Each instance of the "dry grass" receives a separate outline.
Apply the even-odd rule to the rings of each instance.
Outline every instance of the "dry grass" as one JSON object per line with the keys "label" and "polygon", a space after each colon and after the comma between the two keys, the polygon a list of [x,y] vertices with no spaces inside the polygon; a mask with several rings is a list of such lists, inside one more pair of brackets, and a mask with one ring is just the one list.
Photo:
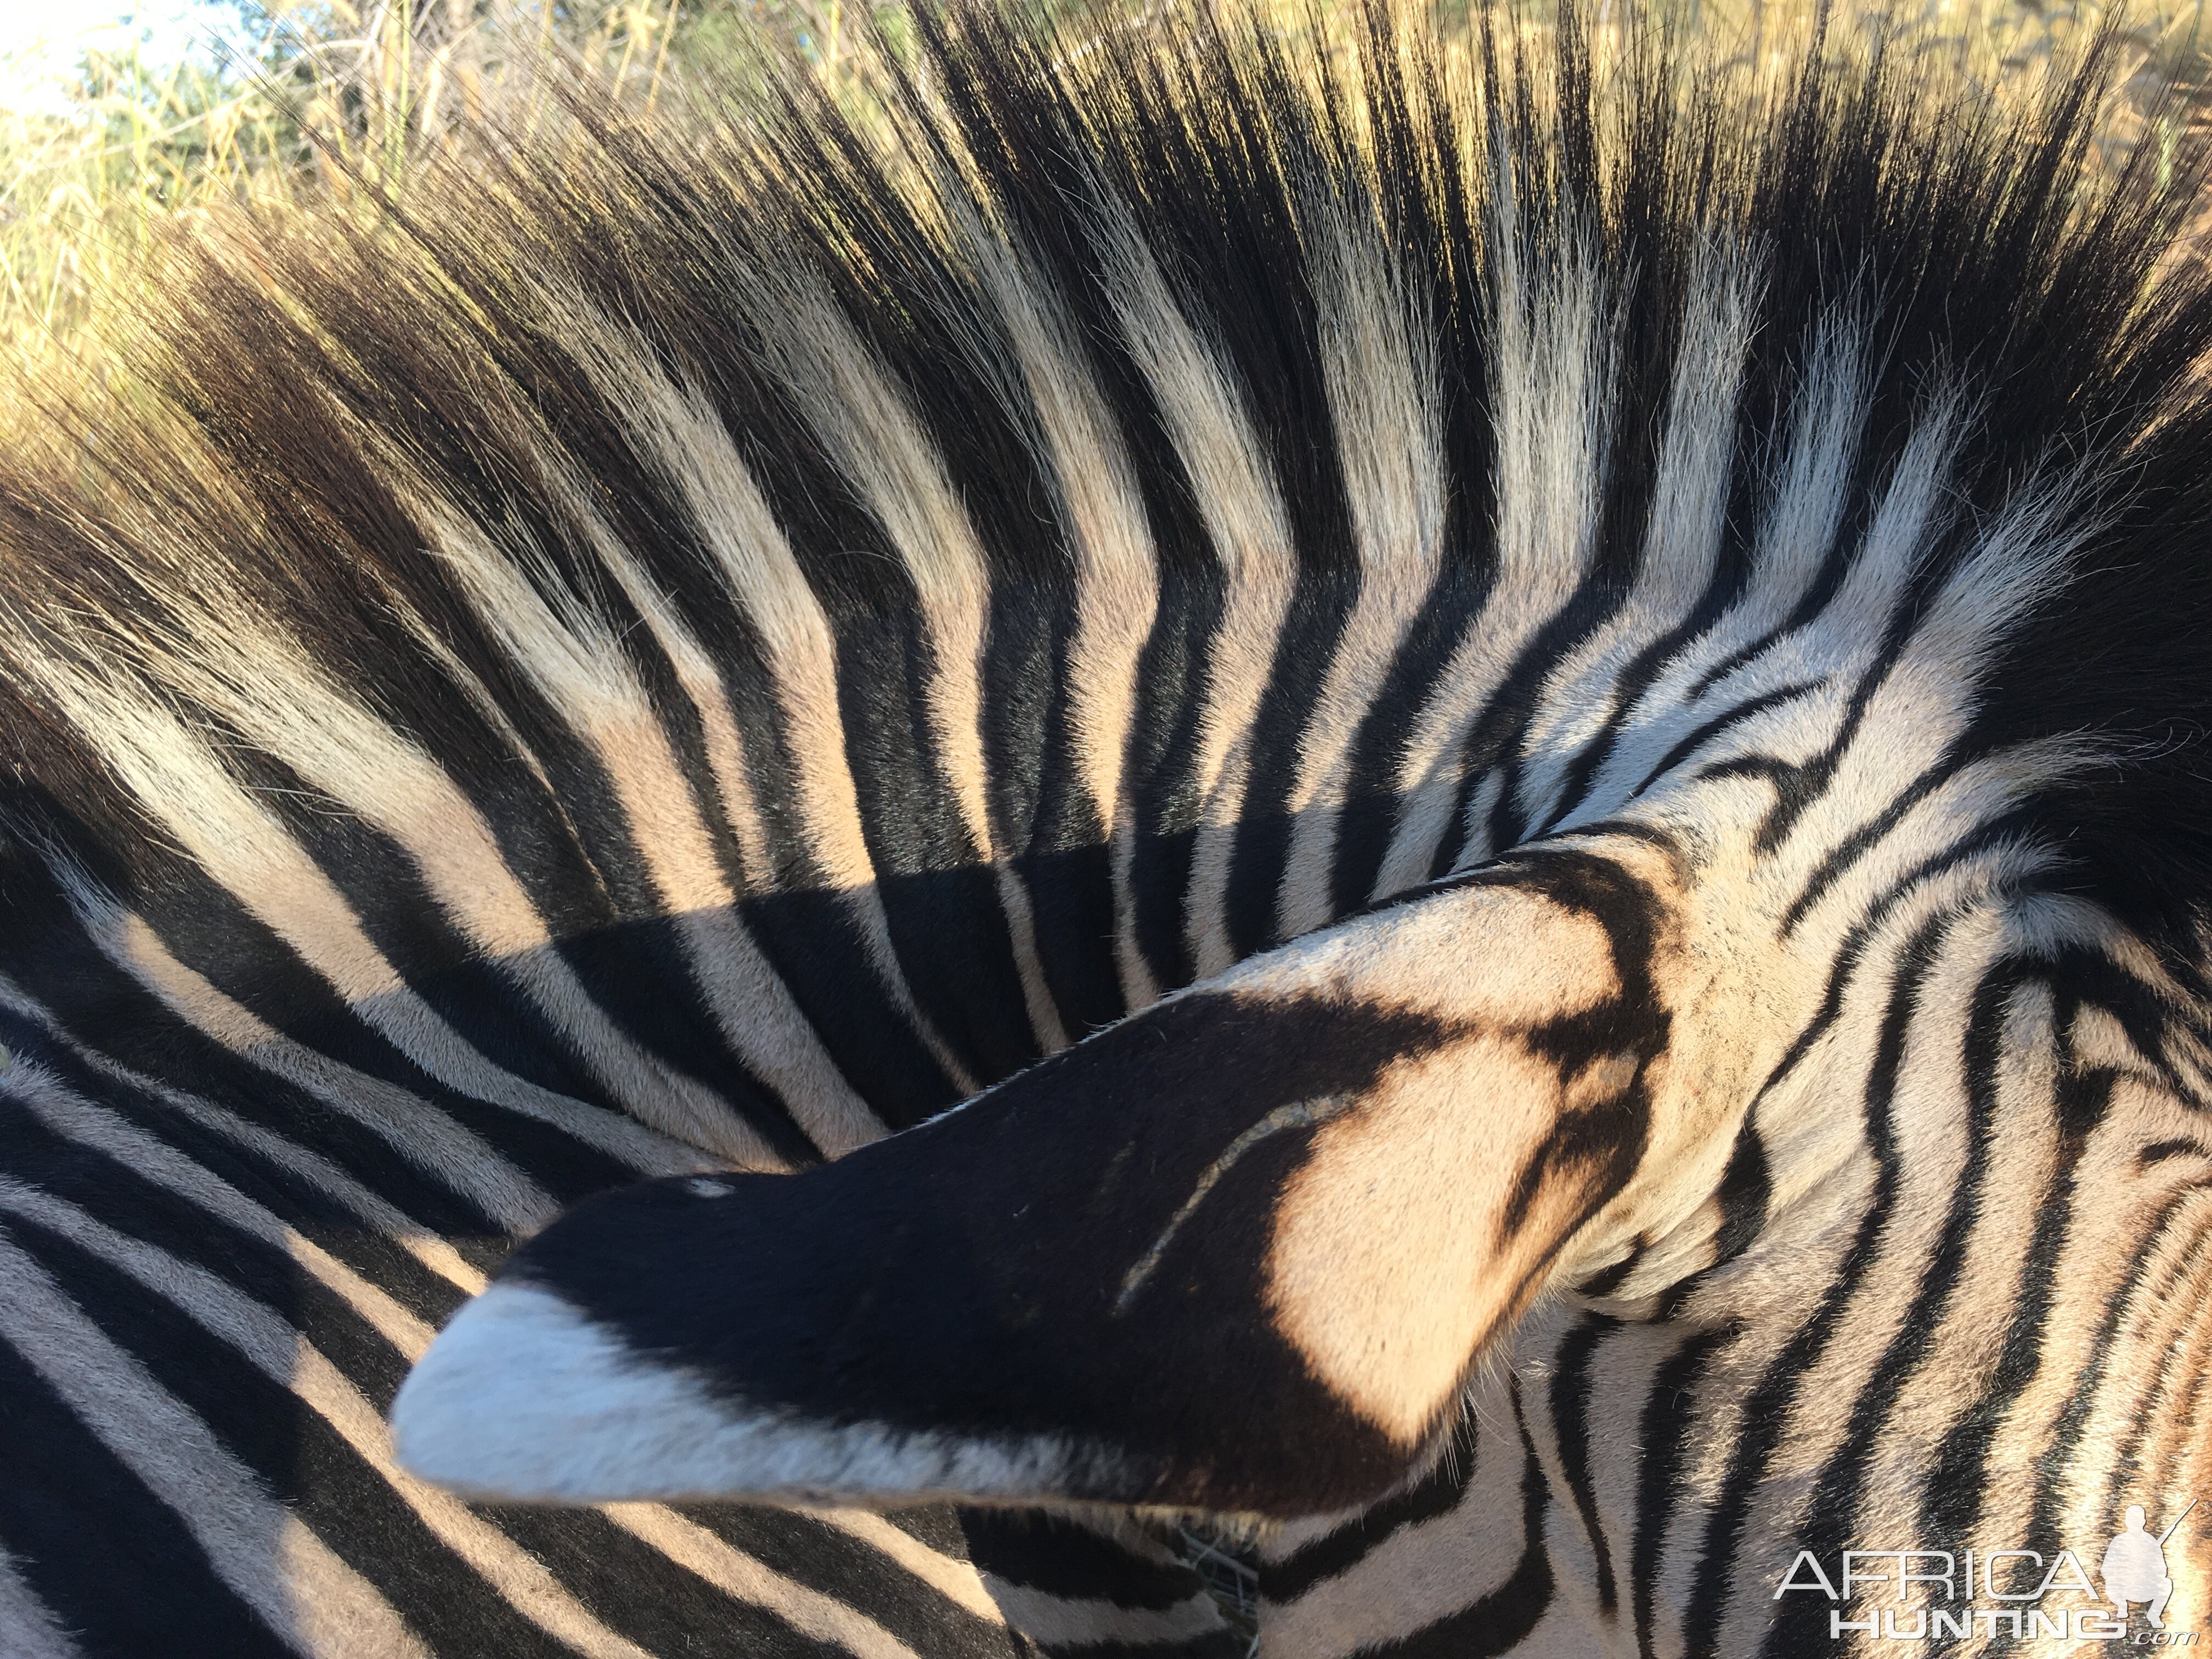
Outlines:
{"label": "dry grass", "polygon": [[777,41],[828,75],[842,73],[844,0],[787,0],[742,9],[732,0],[277,0],[260,61],[150,63],[139,52],[86,52],[65,108],[0,113],[0,352],[21,368],[52,373],[98,353],[96,319],[140,293],[149,248],[180,224],[243,210],[279,214],[345,209],[364,189],[403,196],[431,157],[453,152],[488,112],[527,125],[551,107],[556,83],[580,82],[640,118],[656,118],[678,81],[720,75],[751,40]]}

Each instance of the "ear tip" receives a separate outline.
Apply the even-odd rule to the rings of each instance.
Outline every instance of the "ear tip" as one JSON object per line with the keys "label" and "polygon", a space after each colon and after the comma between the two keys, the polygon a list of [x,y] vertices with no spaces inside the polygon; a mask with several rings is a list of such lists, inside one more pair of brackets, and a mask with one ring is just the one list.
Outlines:
{"label": "ear tip", "polygon": [[402,1385],[390,1413],[395,1459],[405,1472],[468,1498],[562,1503],[729,1498],[816,1502],[912,1501],[964,1492],[991,1498],[1032,1501],[1060,1494],[1079,1469],[1110,1499],[1135,1474],[1122,1458],[1052,1436],[1018,1436],[1002,1443],[866,1421],[839,1424],[753,1407],[708,1388],[698,1377],[632,1348],[550,1289],[525,1281],[500,1280],[455,1316]]}
{"label": "ear tip", "polygon": [[468,1496],[556,1497],[568,1494],[544,1489],[562,1437],[572,1417],[575,1373],[602,1370],[615,1344],[555,1294],[527,1284],[497,1283],[461,1309],[410,1371],[394,1399],[390,1415],[394,1459],[408,1474]]}
{"label": "ear tip", "polygon": [[395,1397],[390,1418],[395,1460],[406,1472],[462,1496],[483,1499],[576,1503],[716,1495],[696,1487],[691,1450],[714,1443],[750,1450],[761,1425],[715,1401],[694,1380],[636,1352],[553,1291],[509,1279],[495,1284],[458,1313],[416,1365]]}

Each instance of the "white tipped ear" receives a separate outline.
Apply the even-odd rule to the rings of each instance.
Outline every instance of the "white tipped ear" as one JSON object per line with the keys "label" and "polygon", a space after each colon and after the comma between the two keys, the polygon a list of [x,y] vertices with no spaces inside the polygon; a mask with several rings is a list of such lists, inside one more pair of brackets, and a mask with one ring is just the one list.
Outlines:
{"label": "white tipped ear", "polygon": [[1621,1188],[1662,1126],[1644,1081],[1665,1048],[1663,898],[1618,863],[1577,850],[1504,867],[1273,953],[1066,1049],[960,1109],[801,1175],[651,1182],[587,1201],[520,1247],[495,1287],[435,1344],[398,1405],[402,1458],[427,1475],[470,1492],[541,1498],[852,1496],[887,1503],[933,1496],[1160,1504],[1287,1516],[1357,1504],[1396,1482],[1449,1419],[1468,1367],[1547,1281],[1570,1238]]}
{"label": "white tipped ear", "polygon": [[468,1497],[590,1501],[664,1485],[675,1459],[695,1468],[698,1455],[712,1446],[726,1459],[731,1424],[695,1382],[633,1356],[554,1294],[524,1284],[500,1283],[463,1308],[407,1378],[393,1404],[392,1418],[395,1458],[409,1472]]}
{"label": "white tipped ear", "polygon": [[1069,1444],[1031,1437],[1002,1445],[863,1423],[843,1427],[793,1423],[718,1396],[696,1376],[636,1352],[552,1292],[524,1282],[495,1284],[457,1315],[400,1389],[391,1414],[396,1461],[410,1473],[471,1499],[572,1503],[703,1500],[744,1493],[817,1500],[885,1495],[1035,1498],[1062,1491],[1079,1454]]}

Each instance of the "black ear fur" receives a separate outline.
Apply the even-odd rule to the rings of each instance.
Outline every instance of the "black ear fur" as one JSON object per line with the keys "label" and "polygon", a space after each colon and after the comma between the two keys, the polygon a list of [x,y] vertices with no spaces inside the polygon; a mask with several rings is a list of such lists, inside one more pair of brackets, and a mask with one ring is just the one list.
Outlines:
{"label": "black ear fur", "polygon": [[[1231,1163],[1179,1224],[1176,1212],[1225,1148],[1273,1111],[1369,1087],[1383,1066],[1443,1041],[1437,1020],[1301,999],[1263,1003],[1202,991],[1160,1006],[1040,1065],[958,1110],[799,1176],[730,1176],[654,1182],[586,1201],[519,1251],[486,1303],[517,1285],[551,1294],[618,1347],[622,1366],[674,1369],[697,1381],[730,1420],[842,1437],[848,1448],[795,1464],[764,1449],[737,1491],[715,1484],[696,1446],[692,1466],[711,1491],[895,1495],[934,1484],[927,1461],[872,1460],[871,1448],[902,1442],[939,1449],[943,1486],[982,1474],[984,1495],[1123,1501],[1287,1515],[1347,1504],[1390,1485],[1413,1456],[1332,1397],[1266,1318],[1259,1277],[1273,1200],[1311,1137],[1293,1127]],[[482,1455],[518,1405],[563,1415],[532,1427],[533,1468],[510,1495],[579,1496],[562,1468],[592,1427],[590,1401],[551,1400],[551,1357],[501,1339],[466,1379],[444,1382],[434,1350],[395,1413],[401,1455],[429,1476],[480,1490],[501,1484]],[[1000,1454],[995,1493],[988,1462],[946,1449],[954,1441]]]}
{"label": "black ear fur", "polygon": [[1133,1503],[1291,1517],[1348,1507],[1394,1485],[1449,1423],[1471,1364],[1551,1278],[1573,1240],[1622,1188],[1655,1133],[1646,1073],[1667,1044],[1664,894],[1584,846],[1536,850],[1267,954],[1108,1029],[929,1123],[796,1176],[719,1176],[662,1181],[588,1200],[519,1250],[495,1286],[451,1324],[402,1391],[393,1417],[400,1459],[425,1477],[489,1496],[568,1498],[795,1496],[887,1500],[935,1494]]}

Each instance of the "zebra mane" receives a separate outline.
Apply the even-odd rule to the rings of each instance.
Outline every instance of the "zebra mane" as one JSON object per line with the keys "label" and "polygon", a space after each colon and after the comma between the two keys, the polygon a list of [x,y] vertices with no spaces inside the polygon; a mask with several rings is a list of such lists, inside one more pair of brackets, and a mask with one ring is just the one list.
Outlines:
{"label": "zebra mane", "polygon": [[[670,787],[728,794],[687,677],[713,677],[745,738],[759,823],[706,812],[683,860],[706,884],[767,907],[869,878],[941,890],[945,962],[972,960],[958,918],[981,866],[1097,857],[1125,787],[1141,840],[1198,840],[1207,721],[1239,741],[1237,860],[1284,861],[1316,786],[1334,798],[1334,840],[1292,919],[1272,915],[1267,883],[1236,883],[1207,944],[1186,937],[1171,883],[1139,894],[1114,963],[1062,952],[1049,988],[996,974],[955,1057],[835,1046],[886,1122],[908,1121],[1029,1057],[1042,998],[1062,1040],[1277,936],[1455,867],[1475,838],[1505,848],[1584,799],[1670,651],[1735,605],[1824,398],[1849,398],[1832,456],[1839,508],[1797,617],[1823,603],[1929,409],[1958,405],[1941,513],[1911,580],[1933,594],[1961,546],[2028,481],[2065,472],[2100,551],[2012,628],[1989,667],[1972,746],[2094,733],[2107,764],[2020,810],[2100,897],[2192,963],[2211,816],[2194,749],[2208,715],[2205,404],[2192,376],[2212,314],[2197,269],[2174,254],[2200,168],[2149,143],[2094,163],[2111,40],[2011,115],[1940,74],[1817,43],[1753,94],[1644,37],[1603,66],[1571,15],[1552,54],[1484,34],[1456,50],[1384,8],[1326,57],[1230,9],[1049,34],[975,9],[923,10],[864,117],[798,82],[763,115],[698,143],[658,139],[588,109],[561,144],[506,145],[472,183],[456,168],[362,221],[249,223],[178,251],[170,301],[128,358],[149,395],[70,412],[63,462],[9,457],[0,494],[12,858],[49,846],[131,896],[191,884],[190,817],[217,782],[338,860],[364,728],[468,774],[495,832],[543,848],[533,902],[555,939],[605,933],[684,907],[573,716],[668,719]],[[775,721],[740,706],[830,630],[848,742],[874,844],[843,860],[776,833]],[[1419,698],[1449,665],[1454,622],[1519,582],[1533,612],[1449,772],[1497,782],[1423,847],[1393,846]],[[1697,519],[1693,603],[1627,650],[1606,716],[1539,777],[1516,752],[1549,675],[1625,610]],[[975,752],[930,758],[917,635],[935,620],[973,634],[983,683]],[[1705,350],[1726,392],[1689,485],[1662,483],[1686,354]],[[1298,759],[1331,661],[1374,696],[1322,764]],[[1111,659],[1078,707],[1000,696],[1066,653]],[[1146,624],[1217,613],[1251,660],[1206,664],[1204,630]],[[1236,671],[1256,707],[1207,713],[1200,681]]]}

